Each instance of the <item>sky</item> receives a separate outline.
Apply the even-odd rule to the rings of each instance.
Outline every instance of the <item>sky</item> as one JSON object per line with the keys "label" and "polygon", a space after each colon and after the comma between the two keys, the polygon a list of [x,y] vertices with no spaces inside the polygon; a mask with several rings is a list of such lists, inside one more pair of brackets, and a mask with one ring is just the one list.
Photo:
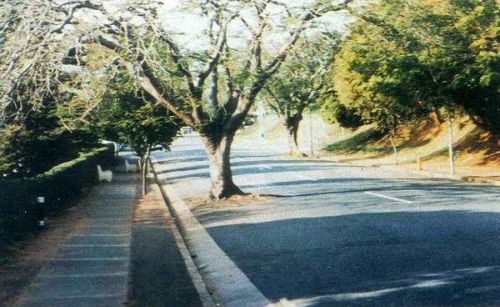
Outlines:
{"label": "sky", "polygon": [[[186,0],[163,0],[163,8],[160,15],[163,18],[162,23],[166,30],[172,33],[174,38],[179,45],[189,50],[200,51],[204,49],[207,45],[206,37],[202,32],[207,28],[208,20],[195,13],[188,12],[181,8],[186,4],[192,3],[192,1]],[[345,31],[345,26],[349,20],[343,13],[332,13],[320,19],[322,25],[321,29],[335,30],[341,32]],[[238,49],[244,47],[247,43],[245,40],[249,34],[239,22],[233,22],[231,29],[234,35],[229,35],[234,38],[228,42],[232,47]],[[274,30],[272,35],[267,35],[266,40],[268,49],[278,49],[288,35],[281,30]],[[302,3],[310,2],[313,0],[293,0],[294,4],[300,5]],[[275,15],[275,19],[279,19],[282,12],[272,12],[276,9],[272,9],[270,13]],[[281,23],[271,17],[275,24]],[[247,20],[252,20],[251,16],[247,16]]]}

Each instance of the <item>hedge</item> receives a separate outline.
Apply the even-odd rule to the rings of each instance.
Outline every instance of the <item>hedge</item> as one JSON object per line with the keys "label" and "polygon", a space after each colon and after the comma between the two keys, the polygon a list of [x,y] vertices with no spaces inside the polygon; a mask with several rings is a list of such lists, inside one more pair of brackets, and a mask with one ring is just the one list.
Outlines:
{"label": "hedge", "polygon": [[48,215],[52,215],[65,208],[70,202],[81,194],[83,189],[92,185],[97,182],[97,163],[106,168],[112,165],[114,161],[114,150],[110,147],[104,147],[82,155],[78,159],[63,163],[42,174],[35,177],[29,178],[6,180],[0,180],[0,246],[18,239],[29,233],[37,230],[37,209],[35,201],[37,196],[44,196],[47,201],[43,211]]}

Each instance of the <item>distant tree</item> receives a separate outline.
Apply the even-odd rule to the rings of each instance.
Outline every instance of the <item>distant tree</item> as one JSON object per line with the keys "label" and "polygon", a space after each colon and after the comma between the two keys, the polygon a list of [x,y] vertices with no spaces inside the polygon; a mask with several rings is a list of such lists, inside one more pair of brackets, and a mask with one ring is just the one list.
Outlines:
{"label": "distant tree", "polygon": [[96,121],[97,129],[104,138],[127,145],[133,149],[139,157],[139,163],[141,172],[142,190],[144,195],[146,192],[146,176],[148,172],[148,164],[150,159],[150,155],[153,148],[160,145],[167,150],[177,134],[180,127],[180,122],[175,116],[167,111],[163,106],[150,102],[151,98],[140,90],[136,91],[128,80],[121,79],[110,87],[93,115]]}
{"label": "distant tree", "polygon": [[336,95],[332,94],[322,101],[321,102],[321,106],[320,113],[323,119],[327,122],[332,124],[335,123],[339,124],[341,127],[354,129],[358,128],[364,124],[362,117],[358,115],[356,109],[339,103],[336,98]]}
{"label": "distant tree", "polygon": [[299,151],[298,142],[298,132],[300,123],[303,118],[303,111],[307,108],[314,108],[317,101],[329,91],[331,92],[331,88],[328,81],[327,68],[332,62],[337,49],[337,44],[339,40],[339,35],[335,33],[322,33],[304,40],[293,49],[289,56],[287,61],[279,71],[267,83],[262,98],[267,104],[272,109],[277,113],[288,133],[288,138],[289,154],[303,156],[304,154]]}

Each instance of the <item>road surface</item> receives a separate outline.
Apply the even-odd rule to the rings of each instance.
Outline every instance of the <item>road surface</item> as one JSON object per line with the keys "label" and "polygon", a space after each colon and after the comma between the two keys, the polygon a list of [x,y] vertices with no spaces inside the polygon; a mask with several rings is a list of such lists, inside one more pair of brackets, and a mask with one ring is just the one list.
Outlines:
{"label": "road surface", "polygon": [[[246,192],[273,195],[268,197],[194,206],[193,213],[222,250],[269,301],[304,306],[500,306],[500,191],[499,187],[433,179],[409,178],[392,171],[346,165],[320,160],[293,160],[279,155],[280,149],[269,145],[240,141],[233,146],[232,161],[235,182]],[[179,197],[186,199],[206,195],[209,188],[209,177],[205,155],[197,137],[191,136],[177,140],[170,153],[155,153],[158,162],[156,168],[160,179],[171,187]]]}

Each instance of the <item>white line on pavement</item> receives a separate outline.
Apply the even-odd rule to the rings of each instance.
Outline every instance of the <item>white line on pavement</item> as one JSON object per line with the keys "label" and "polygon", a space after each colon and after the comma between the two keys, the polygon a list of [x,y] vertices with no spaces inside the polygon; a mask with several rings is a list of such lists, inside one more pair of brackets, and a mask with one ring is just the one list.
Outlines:
{"label": "white line on pavement", "polygon": [[367,192],[363,192],[366,194],[383,198],[397,201],[407,203],[413,203],[413,201],[410,201],[394,197],[384,195],[372,192],[365,191]]}
{"label": "white line on pavement", "polygon": [[61,244],[61,246],[72,247],[128,247],[131,245],[129,244]]}
{"label": "white line on pavement", "polygon": [[298,177],[305,180],[312,181],[316,181],[319,180],[308,176],[300,175],[295,175]]}
{"label": "white line on pavement", "polygon": [[109,273],[86,274],[43,274],[39,275],[40,277],[45,278],[77,278],[98,277],[117,277],[128,276],[128,272],[126,270],[125,272]]}

